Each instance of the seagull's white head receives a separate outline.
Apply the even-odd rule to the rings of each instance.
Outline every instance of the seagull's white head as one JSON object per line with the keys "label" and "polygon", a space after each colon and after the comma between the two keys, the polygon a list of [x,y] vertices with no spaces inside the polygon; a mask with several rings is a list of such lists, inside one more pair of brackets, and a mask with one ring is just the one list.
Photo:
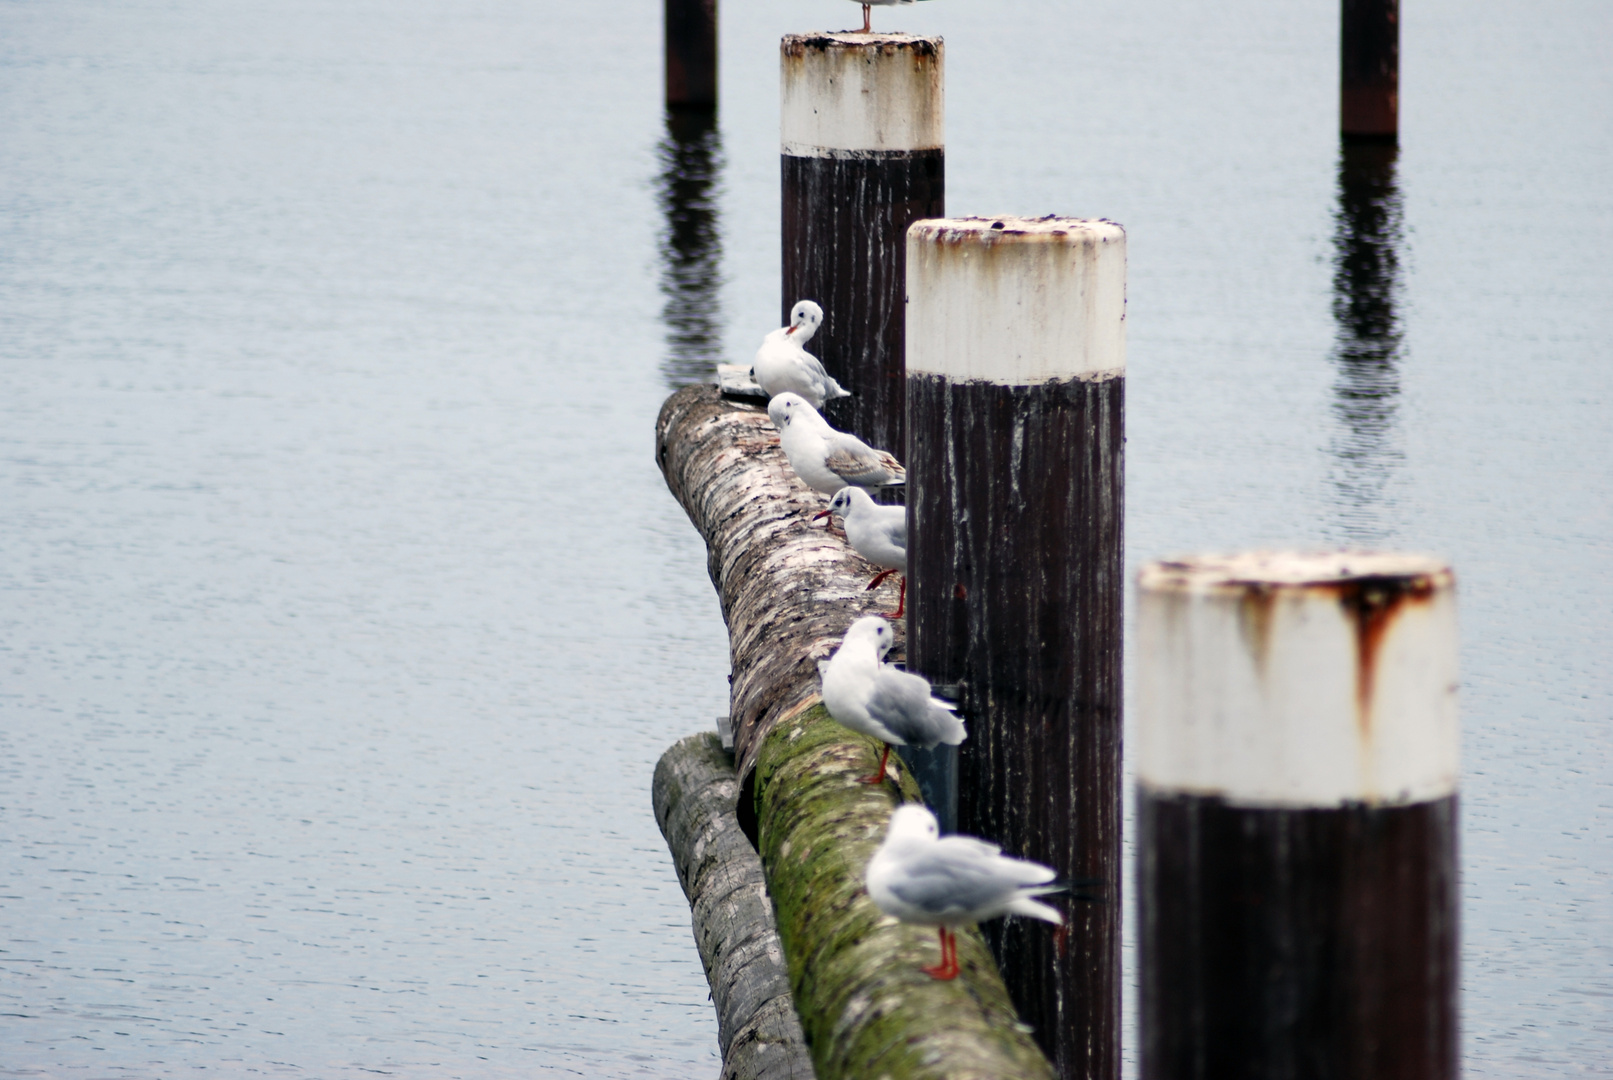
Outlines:
{"label": "seagull's white head", "polygon": [[864,616],[854,621],[848,628],[844,637],[842,646],[866,641],[872,643],[878,656],[882,659],[894,645],[894,633],[890,625],[885,619],[878,616]]}
{"label": "seagull's white head", "polygon": [[810,300],[801,300],[791,310],[790,325],[785,335],[799,345],[803,345],[811,339],[821,324],[824,316],[823,309],[816,303]]}
{"label": "seagull's white head", "polygon": [[773,397],[768,404],[768,415],[775,425],[781,431],[791,423],[807,416],[818,417],[817,411],[803,397],[792,392],[784,392]]}
{"label": "seagull's white head", "polygon": [[908,803],[898,807],[892,814],[885,844],[892,846],[903,846],[932,842],[938,839],[939,833],[937,820],[932,812],[924,806],[914,803]]}

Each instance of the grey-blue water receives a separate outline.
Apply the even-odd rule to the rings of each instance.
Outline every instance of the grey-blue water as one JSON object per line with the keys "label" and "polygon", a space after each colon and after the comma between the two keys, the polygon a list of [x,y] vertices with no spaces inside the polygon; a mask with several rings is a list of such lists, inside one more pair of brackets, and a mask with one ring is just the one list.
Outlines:
{"label": "grey-blue water", "polygon": [[[652,467],[650,425],[670,385],[712,354],[743,361],[778,317],[776,37],[788,31],[853,25],[861,13],[843,0],[725,5],[720,146],[676,147],[660,113],[659,3],[532,0],[7,0],[0,4],[0,1076],[714,1076],[716,1033],[683,902],[647,803],[659,751],[726,709],[726,640],[697,539]],[[1341,159],[1335,129],[1337,0],[1206,5],[1177,0],[943,0],[875,13],[875,23],[947,36],[950,211],[1109,216],[1130,229],[1128,558],[1259,544],[1371,543],[1441,551],[1460,571],[1464,638],[1464,1056],[1470,1076],[1613,1075],[1613,158],[1613,9],[1602,0],[1419,0],[1404,7],[1401,153]],[[718,186],[706,217],[699,182],[664,183],[668,160],[695,174],[713,150]]]}

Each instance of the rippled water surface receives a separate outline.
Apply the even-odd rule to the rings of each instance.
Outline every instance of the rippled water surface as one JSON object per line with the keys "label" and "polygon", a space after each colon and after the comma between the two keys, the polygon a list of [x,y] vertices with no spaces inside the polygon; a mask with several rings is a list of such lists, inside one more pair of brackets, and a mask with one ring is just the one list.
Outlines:
{"label": "rippled water surface", "polygon": [[[650,425],[665,393],[718,356],[743,361],[778,316],[776,37],[786,31],[852,24],[857,8],[828,0],[725,6],[721,121],[666,123],[659,106],[659,3],[9,0],[0,24],[0,1075],[715,1076],[715,1026],[683,902],[648,807],[649,772],[663,747],[726,709],[726,640],[698,541],[653,469]],[[1178,0],[946,2],[876,12],[875,22],[947,36],[949,209],[955,213],[1056,212],[1116,218],[1130,231],[1128,558],[1268,543],[1370,543],[1449,554],[1462,578],[1464,653],[1464,1055],[1471,1076],[1613,1075],[1613,262],[1613,73],[1604,56],[1613,14],[1603,0],[1406,4],[1400,151],[1342,153],[1335,137],[1336,3],[1195,5]]]}

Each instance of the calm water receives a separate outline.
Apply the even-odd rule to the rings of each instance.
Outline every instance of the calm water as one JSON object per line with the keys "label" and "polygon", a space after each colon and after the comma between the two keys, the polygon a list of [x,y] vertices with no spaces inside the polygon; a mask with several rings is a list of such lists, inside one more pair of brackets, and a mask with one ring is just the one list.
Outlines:
{"label": "calm water", "polygon": [[[651,422],[663,396],[717,355],[744,360],[778,316],[776,43],[779,33],[855,22],[844,0],[726,6],[721,127],[668,129],[659,109],[659,5],[436,0],[6,1],[0,21],[0,1075],[713,1076],[716,1032],[682,900],[647,805],[658,752],[726,708],[727,647],[699,543],[652,467]],[[1401,152],[1341,155],[1333,130],[1337,3],[953,2],[876,13],[876,23],[947,35],[949,210],[1111,216],[1130,229],[1129,558],[1260,543],[1372,542],[1450,555],[1462,576],[1464,650],[1464,1051],[1471,1076],[1613,1075],[1613,260],[1613,68],[1605,60],[1613,13],[1603,0],[1406,6]]]}

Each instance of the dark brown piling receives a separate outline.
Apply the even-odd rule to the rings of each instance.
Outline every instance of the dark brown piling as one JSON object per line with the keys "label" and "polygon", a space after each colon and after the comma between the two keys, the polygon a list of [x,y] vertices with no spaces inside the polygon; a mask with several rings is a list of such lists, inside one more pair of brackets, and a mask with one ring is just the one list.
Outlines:
{"label": "dark brown piling", "polygon": [[1316,555],[1251,555],[1154,563],[1139,575],[1137,772],[1141,1073],[1145,1080],[1286,1078],[1439,1080],[1457,1075],[1458,954],[1456,644],[1453,585],[1448,567],[1424,557],[1347,552]]}
{"label": "dark brown piling", "polygon": [[922,221],[908,233],[908,370],[909,666],[935,681],[955,684],[970,733],[959,754],[958,830],[998,842],[1009,852],[1054,866],[1063,877],[1097,879],[1103,903],[1061,905],[1070,923],[1066,940],[1044,923],[1015,919],[984,928],[1018,1008],[1062,1078],[1115,1078],[1120,1064],[1121,657],[1122,653],[1125,234],[1109,221],[989,219]]}
{"label": "dark brown piling", "polygon": [[1399,0],[1341,0],[1341,56],[1340,131],[1346,141],[1395,143],[1398,135],[1398,90]]}
{"label": "dark brown piling", "polygon": [[718,21],[717,0],[665,0],[664,10],[665,80],[665,104],[672,108],[716,108],[718,92]]}
{"label": "dark brown piling", "polygon": [[782,323],[797,300],[812,299],[825,309],[825,320],[810,346],[828,370],[854,396],[829,404],[829,420],[875,446],[899,452],[905,443],[904,330],[906,230],[915,220],[944,214],[943,47],[940,38],[855,33],[788,35],[781,41]]}

